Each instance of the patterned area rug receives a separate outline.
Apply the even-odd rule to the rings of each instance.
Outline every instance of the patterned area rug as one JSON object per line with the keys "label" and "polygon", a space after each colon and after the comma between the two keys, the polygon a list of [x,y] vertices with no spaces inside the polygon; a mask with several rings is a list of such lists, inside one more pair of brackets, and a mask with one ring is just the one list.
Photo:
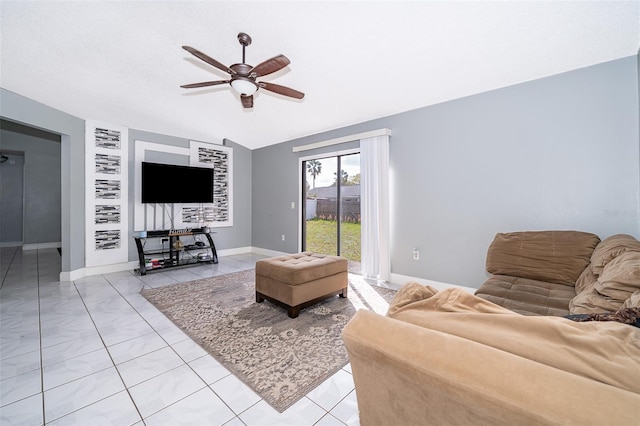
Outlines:
{"label": "patterned area rug", "polygon": [[141,291],[142,295],[237,377],[250,387],[280,413],[285,410],[348,363],[348,357],[341,338],[342,329],[358,309],[369,309],[384,315],[395,291],[370,285],[358,278],[350,279],[347,299],[335,297],[301,310],[299,317],[294,319],[288,317],[285,309],[276,306],[267,301],[260,304],[255,302],[254,269],[231,274]]}

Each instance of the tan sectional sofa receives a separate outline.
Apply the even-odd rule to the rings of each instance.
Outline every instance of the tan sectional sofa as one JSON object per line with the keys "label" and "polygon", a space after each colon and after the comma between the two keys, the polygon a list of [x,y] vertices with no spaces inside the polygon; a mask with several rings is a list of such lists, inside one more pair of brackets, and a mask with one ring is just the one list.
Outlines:
{"label": "tan sectional sofa", "polygon": [[631,236],[622,234],[614,235],[602,241],[596,234],[574,231],[533,231],[497,234],[489,247],[487,255],[487,270],[492,276],[474,293],[480,297],[524,315],[553,315],[557,316],[612,311],[625,307],[640,306],[640,269],[640,242]]}
{"label": "tan sectional sofa", "polygon": [[627,236],[614,236],[600,242],[596,235],[555,230],[551,233],[527,233],[499,234],[489,250],[488,267],[494,273],[478,291],[478,297],[457,289],[440,291],[415,283],[408,283],[399,290],[385,316],[362,310],[358,311],[342,332],[351,364],[362,425],[513,425],[517,424],[640,425],[640,328],[618,322],[576,322],[560,316],[569,313],[603,312],[603,303],[613,308],[640,306],[640,251],[634,238]]}

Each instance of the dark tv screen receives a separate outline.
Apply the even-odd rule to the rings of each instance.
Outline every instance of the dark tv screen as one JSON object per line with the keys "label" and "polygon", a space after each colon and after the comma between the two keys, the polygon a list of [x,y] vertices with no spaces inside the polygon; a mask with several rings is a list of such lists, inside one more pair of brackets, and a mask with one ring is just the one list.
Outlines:
{"label": "dark tv screen", "polygon": [[142,162],[142,203],[213,203],[213,184],[214,170],[210,168],[193,167]]}

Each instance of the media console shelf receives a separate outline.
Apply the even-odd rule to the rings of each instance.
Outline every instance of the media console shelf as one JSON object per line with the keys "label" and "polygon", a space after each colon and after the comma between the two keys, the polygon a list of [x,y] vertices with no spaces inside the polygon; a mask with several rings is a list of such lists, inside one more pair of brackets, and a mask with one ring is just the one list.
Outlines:
{"label": "media console shelf", "polygon": [[[134,237],[139,257],[139,274],[145,276],[147,272],[169,268],[209,263],[218,264],[218,258],[216,248],[208,228],[189,228],[185,229],[159,230],[147,231],[146,237]],[[160,239],[160,247],[145,249],[146,242],[152,239]],[[179,237],[189,237],[183,241]]]}

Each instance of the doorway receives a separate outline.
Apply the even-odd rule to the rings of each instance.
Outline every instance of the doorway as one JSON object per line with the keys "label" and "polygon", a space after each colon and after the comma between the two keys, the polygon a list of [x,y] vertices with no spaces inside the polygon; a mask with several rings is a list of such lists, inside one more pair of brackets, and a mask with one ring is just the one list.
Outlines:
{"label": "doorway", "polygon": [[22,152],[3,150],[0,154],[0,218],[0,247],[10,247],[21,246],[23,242],[23,199],[24,153]]}
{"label": "doorway", "polygon": [[[0,235],[0,244],[22,246],[22,250],[26,251],[50,248],[54,249],[61,247],[62,231],[62,179],[62,149],[61,136],[38,128],[0,118],[0,138],[2,142],[2,151],[8,158],[5,162],[0,164],[2,168],[2,231]],[[6,180],[4,173],[10,173],[11,178]],[[60,268],[63,260],[60,256]]]}
{"label": "doorway", "polygon": [[361,237],[360,154],[358,150],[325,156],[309,157],[302,160],[302,250],[345,257],[348,261],[350,272],[360,273],[361,251]]}

